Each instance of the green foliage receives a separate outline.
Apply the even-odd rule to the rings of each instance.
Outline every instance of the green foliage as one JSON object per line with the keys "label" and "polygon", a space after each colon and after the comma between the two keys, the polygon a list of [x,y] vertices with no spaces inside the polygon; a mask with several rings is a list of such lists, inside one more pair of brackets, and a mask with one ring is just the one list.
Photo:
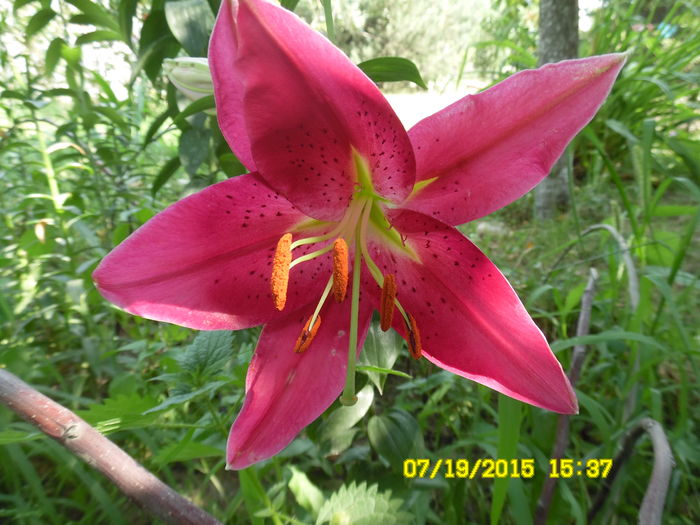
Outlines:
{"label": "green foliage", "polygon": [[401,501],[395,498],[391,498],[391,491],[379,492],[376,485],[368,486],[364,482],[358,485],[352,483],[348,486],[343,486],[328,499],[321,508],[316,521],[317,525],[328,523],[332,525],[343,525],[347,524],[362,525],[369,525],[377,523],[397,524],[408,523],[411,519],[411,515],[404,511],[400,511]]}

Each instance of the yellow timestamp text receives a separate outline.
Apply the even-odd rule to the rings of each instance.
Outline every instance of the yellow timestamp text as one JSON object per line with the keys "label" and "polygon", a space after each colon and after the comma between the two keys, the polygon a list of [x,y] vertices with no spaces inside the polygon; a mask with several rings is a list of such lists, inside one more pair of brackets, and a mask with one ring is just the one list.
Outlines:
{"label": "yellow timestamp text", "polygon": [[[434,460],[425,458],[406,458],[403,463],[403,477],[410,479],[433,479],[437,477],[466,479],[533,478],[536,471],[534,458],[499,459],[489,458],[466,459],[440,458]],[[576,477],[599,478],[606,478],[612,467],[612,459],[607,458],[578,460],[559,458],[549,459],[549,467],[545,474],[552,478],[569,478]]]}

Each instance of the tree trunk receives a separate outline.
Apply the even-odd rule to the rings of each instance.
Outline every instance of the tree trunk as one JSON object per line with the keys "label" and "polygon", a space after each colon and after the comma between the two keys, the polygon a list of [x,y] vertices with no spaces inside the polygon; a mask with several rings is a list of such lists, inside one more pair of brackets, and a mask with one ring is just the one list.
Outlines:
{"label": "tree trunk", "polygon": [[[539,29],[538,62],[539,66],[549,63],[577,57],[578,53],[578,0],[540,0],[539,15]],[[558,210],[566,207],[569,200],[568,177],[572,176],[572,157],[566,150],[552,168],[550,175],[541,182],[535,189],[535,219],[542,219],[553,218]]]}

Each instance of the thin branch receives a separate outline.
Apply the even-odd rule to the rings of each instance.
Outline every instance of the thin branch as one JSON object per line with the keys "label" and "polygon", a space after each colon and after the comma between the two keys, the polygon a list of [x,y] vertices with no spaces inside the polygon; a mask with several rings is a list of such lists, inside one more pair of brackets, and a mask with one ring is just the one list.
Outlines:
{"label": "thin branch", "polygon": [[[592,306],[598,274],[596,270],[591,267],[589,278],[581,302],[581,311],[579,315],[576,334],[578,338],[589,334],[589,330]],[[547,517],[557,479],[549,476],[544,482],[536,510],[534,523],[538,525],[545,525]],[[563,458],[568,443],[569,433],[569,415],[559,415],[557,423],[557,428],[554,447],[551,457],[558,459]],[[569,378],[573,388],[575,386],[579,377],[585,355],[585,345],[579,344],[574,347],[571,367],[569,373]]]}
{"label": "thin branch", "polygon": [[119,487],[121,491],[134,500],[145,509],[166,522],[179,525],[210,525],[221,524],[216,519],[181,496],[140,465],[120,448],[72,412],[39,392],[6,370],[0,369],[0,401],[24,419],[55,440],[98,470]]}
{"label": "thin branch", "polygon": [[649,483],[640,509],[638,524],[643,525],[658,525],[662,523],[663,510],[674,461],[672,452],[663,428],[660,423],[650,418],[642,418],[626,435],[620,451],[613,461],[613,467],[610,473],[601,486],[588,514],[588,522],[592,520],[600,510],[609,494],[613,483],[625,463],[633,453],[636,442],[644,432],[648,433],[651,439],[654,453],[654,462]]}

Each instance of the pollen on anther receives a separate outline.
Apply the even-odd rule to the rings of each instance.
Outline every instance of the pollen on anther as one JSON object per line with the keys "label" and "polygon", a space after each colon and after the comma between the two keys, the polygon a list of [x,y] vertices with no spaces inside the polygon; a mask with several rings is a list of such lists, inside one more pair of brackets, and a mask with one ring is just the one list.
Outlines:
{"label": "pollen on anther", "polygon": [[409,313],[408,316],[408,321],[407,326],[408,334],[407,344],[408,342],[408,348],[411,355],[416,360],[420,358],[422,354],[422,349],[419,331],[414,317]]}
{"label": "pollen on anther", "polygon": [[394,313],[396,293],[397,294],[395,276],[392,274],[388,274],[384,276],[384,282],[382,288],[379,308],[380,322],[380,326],[383,331],[388,331],[392,324]]}
{"label": "pollen on anther", "polygon": [[278,242],[273,259],[271,278],[270,279],[271,291],[275,308],[280,311],[284,308],[286,302],[290,268],[292,257],[291,247],[292,237],[291,233],[287,233],[282,236]]}
{"label": "pollen on anther", "polygon": [[309,318],[305,324],[303,329],[298,338],[295,345],[294,350],[297,353],[304,353],[309,347],[314,338],[317,333],[321,323],[321,318],[319,314],[316,318],[312,326],[310,328],[309,326],[313,318],[313,316]]}
{"label": "pollen on anther", "polygon": [[343,238],[339,238],[334,241],[333,248],[333,278],[332,291],[336,302],[341,302],[345,299],[348,285],[348,247],[346,242]]}

